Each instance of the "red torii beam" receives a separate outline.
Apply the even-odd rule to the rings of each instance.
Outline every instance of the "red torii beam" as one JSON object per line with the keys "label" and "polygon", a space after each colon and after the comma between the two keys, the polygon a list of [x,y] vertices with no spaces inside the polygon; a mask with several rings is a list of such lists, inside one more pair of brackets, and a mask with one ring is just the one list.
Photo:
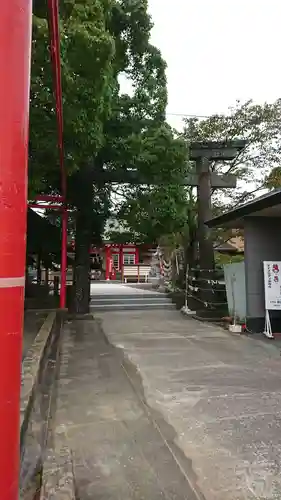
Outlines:
{"label": "red torii beam", "polygon": [[[64,162],[63,126],[63,114],[62,93],[61,70],[60,47],[59,18],[59,0],[48,0],[49,21],[50,43],[51,58],[53,69],[54,81],[55,87],[54,91],[56,104],[56,110],[58,130],[58,137],[59,157],[61,173],[61,187],[63,206],[58,208],[61,209],[62,225],[62,237],[61,260],[61,279],[60,302],[61,309],[65,308],[66,302],[66,282],[67,260],[67,224],[68,220],[66,202],[67,189],[66,172]],[[51,201],[58,202],[60,197],[53,196]]]}
{"label": "red torii beam", "polygon": [[[40,195],[36,196],[36,201],[52,202],[55,204],[43,204],[29,203],[29,208],[43,208],[61,211],[62,225],[61,269],[60,305],[60,309],[64,309],[66,305],[66,282],[67,260],[67,224],[68,220],[66,203],[67,187],[66,172],[64,162],[63,124],[62,84],[61,79],[60,39],[59,28],[59,0],[48,0],[48,19],[50,43],[50,50],[54,84],[54,93],[56,108],[58,139],[59,159],[61,174],[61,189],[62,195]],[[63,203],[57,206],[56,203]]]}
{"label": "red torii beam", "polygon": [[0,0],[0,7],[0,141],[0,338],[0,495],[3,500],[18,500],[19,474],[20,393],[21,381],[22,332],[23,325],[26,241],[27,177],[28,147],[30,70],[32,18],[32,0]]}

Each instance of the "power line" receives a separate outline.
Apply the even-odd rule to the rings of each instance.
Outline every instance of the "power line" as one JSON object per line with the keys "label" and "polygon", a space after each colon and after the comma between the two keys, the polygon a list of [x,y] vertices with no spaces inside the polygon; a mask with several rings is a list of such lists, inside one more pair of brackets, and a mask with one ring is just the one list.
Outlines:
{"label": "power line", "polygon": [[175,113],[167,112],[166,115],[169,116],[174,116],[186,118],[202,118],[207,119],[205,118],[210,118],[211,115],[201,115],[191,114],[179,113]]}

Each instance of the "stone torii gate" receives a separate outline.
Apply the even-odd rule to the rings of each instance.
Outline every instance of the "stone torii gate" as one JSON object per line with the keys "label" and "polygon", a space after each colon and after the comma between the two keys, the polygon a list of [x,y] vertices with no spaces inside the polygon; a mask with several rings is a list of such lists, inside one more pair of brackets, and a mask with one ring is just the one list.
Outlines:
{"label": "stone torii gate", "polygon": [[211,196],[211,188],[222,189],[232,189],[236,187],[236,177],[230,174],[221,176],[211,171],[210,167],[211,163],[217,162],[232,161],[245,146],[245,141],[238,140],[229,142],[219,142],[195,143],[191,144],[190,153],[190,160],[195,161],[196,165],[196,172],[193,176],[194,182],[189,184],[197,187],[198,211],[198,232],[199,254],[199,263],[201,269],[212,270],[214,266],[214,258],[213,243],[210,237],[210,232],[205,222],[212,217]]}
{"label": "stone torii gate", "polygon": [[214,301],[214,295],[210,281],[214,267],[214,254],[213,241],[211,237],[210,231],[204,222],[210,219],[212,215],[211,196],[211,192],[212,188],[221,189],[232,189],[236,187],[236,177],[230,174],[221,176],[211,171],[210,164],[216,162],[230,161],[234,159],[245,146],[246,142],[242,140],[223,142],[192,143],[190,150],[190,159],[196,163],[196,172],[193,177],[195,182],[189,184],[197,187],[198,225],[199,262],[200,270],[200,281],[202,288],[199,295],[202,302],[209,304]]}
{"label": "stone torii gate", "polygon": [[[226,175],[219,175],[211,170],[210,165],[215,162],[232,161],[245,146],[246,142],[243,140],[232,140],[234,141],[206,142],[193,142],[190,146],[190,154],[189,159],[194,162],[196,166],[194,172],[188,174],[182,184],[186,186],[197,187],[198,211],[198,232],[199,254],[199,262],[203,277],[207,280],[204,286],[206,293],[201,293],[201,298],[207,302],[210,298],[210,294],[207,283],[210,276],[210,271],[214,269],[214,255],[213,244],[208,227],[205,225],[205,221],[211,218],[212,214],[211,203],[211,189],[232,189],[236,187],[236,177],[230,174]],[[111,172],[103,171],[101,177],[102,181],[110,183],[145,184],[156,185],[156,182],[140,177],[138,171],[128,169],[124,171]]]}

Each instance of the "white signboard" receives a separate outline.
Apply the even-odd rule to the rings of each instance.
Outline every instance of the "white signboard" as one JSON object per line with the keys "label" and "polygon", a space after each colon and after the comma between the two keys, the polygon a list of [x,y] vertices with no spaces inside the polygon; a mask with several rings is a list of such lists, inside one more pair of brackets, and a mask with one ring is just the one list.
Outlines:
{"label": "white signboard", "polygon": [[281,262],[275,261],[263,261],[264,269],[264,278],[265,300],[265,310],[281,310]]}

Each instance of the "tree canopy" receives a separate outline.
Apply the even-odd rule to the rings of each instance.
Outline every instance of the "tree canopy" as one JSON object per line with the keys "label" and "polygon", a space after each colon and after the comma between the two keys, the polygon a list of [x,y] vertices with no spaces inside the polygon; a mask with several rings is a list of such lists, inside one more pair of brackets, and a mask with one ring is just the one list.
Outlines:
{"label": "tree canopy", "polygon": [[[271,104],[255,104],[251,101],[244,103],[237,102],[235,107],[229,109],[229,113],[225,115],[213,115],[206,119],[190,119],[185,121],[184,131],[181,138],[187,148],[191,142],[227,141],[237,139],[243,139],[247,141],[245,149],[239,153],[233,161],[214,162],[211,166],[212,170],[220,174],[232,173],[237,177],[238,185],[235,190],[213,190],[212,197],[213,215],[246,201],[266,188],[272,189],[281,185],[281,135],[280,131],[281,113],[281,99]],[[194,189],[178,188],[174,190],[172,187],[136,189],[121,205],[119,213],[131,231],[135,231],[136,238],[150,239],[152,232],[158,241],[163,240],[163,236],[168,237],[177,244],[183,244],[188,258],[194,253],[188,250],[194,245],[196,238],[197,215],[195,202],[196,194]],[[213,234],[215,242],[226,241],[233,235],[232,231],[218,230]],[[187,164],[187,168],[193,168]]]}
{"label": "tree canopy", "polygon": [[266,180],[273,167],[281,165],[281,100],[279,99],[273,103],[256,104],[251,101],[243,103],[238,101],[235,106],[229,109],[229,113],[225,115],[214,115],[202,120],[192,118],[185,121],[184,137],[189,143],[193,141],[227,141],[237,139],[246,139],[246,146],[232,162],[217,162],[212,165],[212,170],[222,174],[234,174],[238,180],[238,185],[236,189],[230,191],[222,190],[214,192],[213,200],[214,206],[218,205],[222,208],[230,207],[244,202],[266,186]]}
{"label": "tree canopy", "polygon": [[[103,125],[110,112],[112,99],[116,84],[113,65],[115,55],[114,38],[107,28],[109,3],[105,0],[87,0],[81,1],[65,0],[60,3],[60,27],[64,120],[64,137],[67,169],[70,174],[95,156],[103,143]],[[33,22],[32,65],[30,127],[30,186],[38,191],[51,191],[59,186],[59,178],[58,157],[56,143],[56,125],[51,66],[48,46],[49,42],[48,35],[47,10],[41,7],[37,9],[35,4]]]}
{"label": "tree canopy", "polygon": [[[233,161],[213,164],[212,169],[219,173],[232,173],[238,176],[238,189],[230,192],[219,190],[213,192],[214,211],[248,200],[250,186],[257,191],[266,186],[270,188],[280,184],[280,133],[281,99],[272,104],[239,103],[225,115],[215,115],[203,120],[191,119],[186,121],[183,134],[179,135],[166,124],[165,115],[167,102],[166,65],[159,50],[150,44],[151,21],[146,0],[60,0],[60,20],[64,121],[65,158],[68,176],[68,202],[73,210],[74,228],[76,235],[77,266],[84,269],[84,286],[87,274],[89,242],[101,238],[106,220],[113,209],[135,240],[157,242],[163,235],[181,235],[185,241],[194,238],[196,223],[194,190],[183,186],[183,180],[192,166],[188,161],[188,146],[193,141],[247,139],[247,147]],[[60,191],[60,175],[56,142],[56,125],[49,46],[46,2],[35,0],[33,27],[30,132],[30,160],[29,164],[30,196],[42,192],[52,193]],[[130,93],[122,94],[122,82],[125,78],[131,85]],[[128,171],[135,175],[136,185],[125,184]],[[112,205],[112,191],[117,191],[117,207]],[[105,181],[117,179],[116,187]]]}
{"label": "tree canopy", "polygon": [[[127,170],[134,171],[137,180],[147,184],[173,181],[176,185],[186,166],[182,159],[185,154],[183,144],[179,142],[165,122],[165,112],[167,103],[166,66],[158,49],[150,44],[150,34],[152,24],[148,11],[147,0],[61,0],[60,5],[60,21],[64,122],[65,157],[68,176],[68,202],[76,214],[76,254],[82,251],[83,257],[79,259],[79,267],[84,269],[84,284],[87,271],[87,252],[93,236],[97,239],[101,234],[110,209],[111,185],[105,183],[103,172],[119,174],[120,182],[124,182]],[[56,192],[60,189],[56,134],[55,106],[52,91],[52,79],[50,59],[48,51],[48,32],[46,2],[35,4],[33,28],[30,133],[30,197],[37,192]],[[122,78],[126,78],[131,84],[131,94],[122,94]],[[137,189],[131,188],[131,192],[134,197]]]}
{"label": "tree canopy", "polygon": [[[226,141],[237,139],[245,139],[247,143],[245,149],[232,161],[215,162],[211,166],[212,170],[220,174],[230,173],[236,175],[238,180],[238,187],[234,190],[213,190],[212,201],[214,215],[219,212],[237,204],[244,202],[266,187],[274,188],[280,184],[281,144],[280,124],[281,120],[281,99],[271,104],[256,105],[251,101],[244,103],[237,102],[227,115],[213,115],[206,119],[191,119],[185,120],[184,133],[173,143],[179,145],[180,138],[186,149],[191,142]],[[160,190],[151,188],[144,190],[137,189],[121,204],[120,216],[124,218],[131,230],[135,229],[137,234],[150,235],[153,220],[160,232],[153,231],[156,237],[166,228],[168,232],[174,227],[176,231],[186,232],[186,222],[182,218],[182,206],[185,205],[185,213],[189,212],[188,224],[196,226],[196,210],[188,208],[194,207],[194,200],[195,190],[180,188],[176,190],[177,198],[173,198],[173,189]],[[178,175],[184,175],[183,170],[179,168]],[[190,164],[185,163],[185,168],[190,169]],[[148,202],[150,196],[153,204]],[[185,152],[186,158],[189,152]]]}
{"label": "tree canopy", "polygon": [[162,126],[141,134],[143,142],[141,150],[141,157],[135,157],[135,164],[144,179],[149,179],[156,184],[149,185],[145,183],[134,186],[119,186],[114,190],[117,195],[117,216],[131,234],[133,241],[152,243],[157,243],[160,237],[167,234],[177,233],[187,222],[188,190],[182,184],[189,170],[188,151],[185,142],[180,138],[175,137],[175,133],[166,123]]}

